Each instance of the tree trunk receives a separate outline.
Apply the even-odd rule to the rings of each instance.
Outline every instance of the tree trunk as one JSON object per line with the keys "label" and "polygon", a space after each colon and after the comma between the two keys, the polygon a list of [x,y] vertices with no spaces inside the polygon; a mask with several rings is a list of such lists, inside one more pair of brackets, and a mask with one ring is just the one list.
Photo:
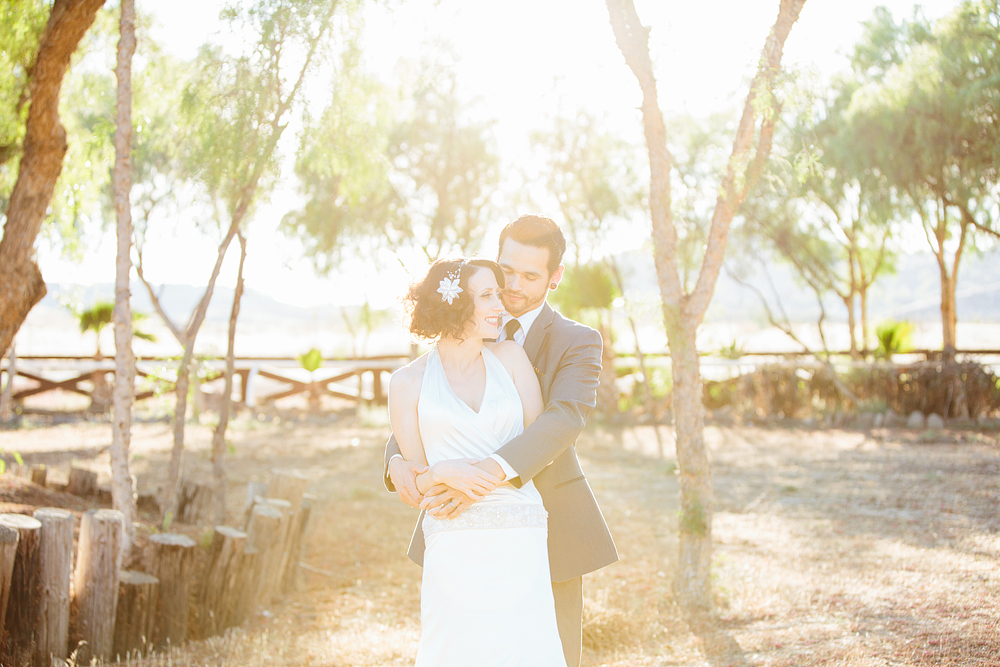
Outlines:
{"label": "tree trunk", "polygon": [[102,509],[85,511],[81,521],[74,584],[77,631],[84,643],[78,650],[78,664],[89,664],[92,658],[107,660],[112,657],[114,632],[122,551],[123,516],[119,511]]}
{"label": "tree trunk", "polygon": [[61,84],[78,44],[91,25],[104,0],[55,0],[30,73],[29,94],[30,100],[17,179],[10,196],[0,249],[0,300],[0,350],[7,350],[29,311],[46,293],[44,281],[33,257],[35,241],[43,223],[68,148],[65,130],[61,124],[58,111]]}
{"label": "tree trunk", "polygon": [[134,0],[122,0],[120,10],[120,38],[117,51],[117,119],[114,143],[116,156],[113,177],[114,202],[117,221],[117,246],[114,320],[116,369],[113,396],[114,416],[112,426],[112,442],[110,450],[113,506],[124,516],[124,553],[130,552],[135,540],[135,491],[129,468],[129,455],[134,395],[135,360],[132,348],[132,315],[129,286],[131,270],[132,221],[130,204],[132,120],[131,60],[136,48]]}
{"label": "tree trunk", "polygon": [[866,356],[869,349],[869,328],[867,304],[867,291],[869,284],[862,284],[859,290],[859,302],[861,325],[862,351]]}
{"label": "tree trunk", "polygon": [[227,484],[224,458],[226,451],[225,438],[231,410],[235,356],[234,351],[237,319],[239,314],[244,285],[243,271],[246,257],[246,240],[242,233],[237,233],[241,251],[236,285],[229,324],[226,363],[222,400],[219,410],[219,422],[213,434],[212,451],[212,461],[215,502],[215,523],[220,525],[226,523],[226,498]]}
{"label": "tree trunk", "polygon": [[[648,45],[649,29],[642,25],[631,0],[606,0],[616,41],[643,94],[642,117],[651,170],[650,201],[655,262],[673,368],[677,451],[681,475],[681,500],[682,514],[679,565],[675,578],[675,589],[679,605],[692,613],[712,609],[710,569],[712,501],[711,473],[703,438],[702,389],[695,336],[712,296],[725,251],[733,214],[759,176],[770,152],[776,113],[772,101],[774,80],[780,65],[784,43],[806,0],[781,0],[778,15],[763,49],[758,69],[750,88],[734,141],[732,154],[722,181],[709,232],[706,251],[693,292],[686,293],[680,277],[677,249],[678,234],[671,214],[670,197],[671,158],[666,143],[666,132]],[[760,125],[755,152],[751,153],[759,117]]]}
{"label": "tree trunk", "polygon": [[219,247],[216,262],[205,291],[184,334],[184,353],[179,366],[175,392],[174,436],[168,473],[168,478],[160,504],[163,511],[163,524],[166,525],[176,515],[183,463],[184,441],[190,379],[190,371],[193,358],[195,340],[205,317],[227,250],[239,227],[239,221],[234,215],[234,220]]}
{"label": "tree trunk", "polygon": [[856,320],[854,306],[854,292],[852,291],[846,296],[842,296],[848,318],[849,342],[849,352],[852,359],[859,359],[859,354],[856,336]]}
{"label": "tree trunk", "polygon": [[681,511],[679,530],[679,562],[674,582],[675,597],[689,610],[707,611],[712,609],[710,580],[713,506],[712,472],[705,447],[703,434],[704,414],[699,358],[696,343],[696,326],[668,328],[673,376],[673,406],[677,439],[676,443],[680,485]]}
{"label": "tree trunk", "polygon": [[68,655],[68,645],[70,598],[70,585],[72,568],[74,521],[72,513],[66,510],[54,508],[40,508],[32,514],[41,523],[38,570],[39,584],[39,619],[35,650],[35,665],[51,665],[53,658],[66,659]]}
{"label": "tree trunk", "polygon": [[40,530],[41,526],[40,522],[34,518],[19,514],[1,514],[0,524],[17,531],[19,536],[12,573],[5,625],[9,651],[9,662],[3,660],[3,664],[20,664],[31,661],[31,651],[35,642],[39,608],[38,599],[39,595],[38,562]]}
{"label": "tree trunk", "polygon": [[113,654],[120,659],[134,659],[136,655],[145,655],[150,649],[156,621],[156,606],[159,584],[159,580],[151,575],[137,571],[123,570],[120,574],[113,647]]}
{"label": "tree trunk", "polygon": [[14,378],[17,372],[16,369],[17,360],[16,351],[16,346],[12,343],[10,346],[8,356],[8,365],[6,371],[6,381],[0,393],[0,423],[10,422],[13,417],[13,388]]}
{"label": "tree trunk", "polygon": [[179,646],[186,642],[190,607],[189,603],[191,580],[196,553],[194,540],[186,536],[168,533],[159,533],[150,537],[146,559],[146,568],[151,575],[156,577],[160,582],[156,607],[157,627],[152,641],[155,646],[161,647],[166,645]]}
{"label": "tree trunk", "polygon": [[949,276],[946,271],[942,271],[941,278],[942,291],[941,300],[941,307],[943,342],[943,350],[946,356],[953,357],[956,349],[957,333],[957,314],[955,293],[957,281],[954,279],[954,275]]}

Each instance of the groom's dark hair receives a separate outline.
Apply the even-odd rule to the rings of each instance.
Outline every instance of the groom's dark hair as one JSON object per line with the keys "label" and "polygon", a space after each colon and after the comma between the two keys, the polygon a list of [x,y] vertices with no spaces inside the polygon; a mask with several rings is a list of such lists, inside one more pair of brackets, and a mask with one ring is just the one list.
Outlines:
{"label": "groom's dark hair", "polygon": [[561,263],[566,249],[566,243],[564,235],[559,227],[552,219],[537,215],[522,215],[504,228],[500,234],[498,250],[502,251],[504,242],[509,238],[519,243],[536,247],[543,247],[549,249],[549,256],[547,267],[550,275],[555,272]]}

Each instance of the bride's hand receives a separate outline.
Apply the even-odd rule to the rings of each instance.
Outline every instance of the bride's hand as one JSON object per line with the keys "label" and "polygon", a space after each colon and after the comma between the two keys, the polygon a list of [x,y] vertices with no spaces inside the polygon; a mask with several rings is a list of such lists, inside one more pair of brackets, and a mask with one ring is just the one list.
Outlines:
{"label": "bride's hand", "polygon": [[488,495],[494,490],[501,480],[495,476],[474,466],[472,460],[459,460],[455,459],[438,462],[431,467],[432,481],[437,484],[444,484],[475,499]]}

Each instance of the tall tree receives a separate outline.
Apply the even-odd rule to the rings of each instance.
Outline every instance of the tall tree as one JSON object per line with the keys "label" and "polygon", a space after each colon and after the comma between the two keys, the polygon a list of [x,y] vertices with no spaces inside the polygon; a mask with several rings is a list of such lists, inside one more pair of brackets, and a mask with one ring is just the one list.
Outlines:
{"label": "tall tree", "polygon": [[389,156],[394,168],[390,178],[393,188],[407,205],[400,216],[390,221],[389,240],[398,247],[421,249],[429,262],[453,252],[467,254],[479,244],[489,219],[491,198],[499,183],[499,158],[492,140],[491,123],[470,118],[470,111],[462,97],[454,67],[438,62],[423,62],[412,90],[403,104],[404,115],[398,119],[390,135]]}
{"label": "tall tree", "polygon": [[130,302],[131,249],[133,235],[130,198],[131,183],[132,103],[131,63],[136,47],[136,22],[134,0],[120,0],[120,36],[117,52],[116,76],[117,80],[117,112],[115,136],[115,162],[113,174],[113,185],[116,216],[117,244],[114,318],[116,367],[113,400],[112,444],[110,451],[112,474],[112,499],[114,508],[123,513],[125,525],[123,552],[128,553],[135,541],[134,523],[136,514],[135,489],[129,467],[129,454],[134,396],[135,359],[131,343],[133,317]]}
{"label": "tall tree", "polygon": [[[219,245],[216,261],[201,300],[183,329],[171,323],[150,286],[146,284],[156,308],[185,349],[178,368],[174,421],[174,438],[163,505],[165,521],[176,513],[183,461],[187,398],[195,341],[205,317],[229,245],[242,231],[255,205],[270,189],[278,172],[277,145],[298,102],[307,77],[329,41],[338,0],[260,0],[248,6],[231,5],[221,14],[237,31],[254,36],[247,53],[230,57],[218,48],[205,48],[199,55],[198,72],[187,88],[184,107],[191,132],[185,144],[185,160],[195,179],[227,215],[228,227]],[[297,62],[285,56],[298,50],[302,57]],[[230,358],[225,371],[230,383],[233,365]],[[224,456],[224,447],[213,451],[213,459]],[[223,410],[229,410],[228,396],[223,399]],[[285,68],[291,60],[291,77]]]}
{"label": "tall tree", "polygon": [[67,148],[66,134],[59,118],[59,96],[62,83],[73,53],[103,4],[103,0],[54,0],[31,70],[28,89],[29,105],[17,178],[9,200],[0,249],[0,264],[4,269],[0,274],[0,349],[6,350],[30,310],[46,293],[45,283],[33,258],[34,245],[44,219]]}
{"label": "tall tree", "polygon": [[[575,263],[567,271],[563,289],[552,296],[566,315],[573,317],[572,309],[589,308],[599,314],[596,323],[605,342],[598,398],[600,411],[607,415],[617,414],[618,406],[611,322],[609,316],[613,301],[619,297],[625,298],[625,312],[633,336],[645,399],[650,400],[649,376],[639,339],[637,326],[624,291],[624,285],[616,259],[608,245],[633,214],[645,211],[646,191],[633,167],[637,153],[636,147],[620,138],[603,130],[600,122],[590,114],[581,111],[575,118],[557,118],[551,128],[531,133],[531,143],[545,157],[545,185],[560,207]],[[618,292],[612,295],[611,286]]]}
{"label": "tall tree", "polygon": [[996,208],[1000,135],[1000,107],[995,94],[1000,84],[1000,43],[997,38],[1000,9],[996,0],[965,1],[956,11],[936,24],[930,33],[911,29],[898,31],[895,42],[880,43],[882,51],[894,55],[906,49],[883,77],[855,92],[847,113],[858,155],[912,203],[940,270],[943,350],[946,356],[953,356],[956,345],[957,315],[955,297],[960,262],[970,247],[1000,239],[1000,213]]}
{"label": "tall tree", "polygon": [[[490,217],[491,201],[499,183],[499,160],[492,136],[492,123],[474,118],[470,104],[463,98],[454,69],[446,63],[429,59],[405,63],[398,104],[385,89],[365,77],[356,64],[346,60],[334,84],[334,97],[320,118],[308,127],[318,140],[302,146],[296,166],[302,192],[308,197],[304,209],[287,214],[282,223],[284,231],[301,239],[319,271],[329,271],[334,265],[347,238],[363,244],[361,252],[370,254],[382,247],[395,252],[414,250],[430,262],[449,253],[468,254],[479,246]],[[387,119],[386,109],[397,111]]]}
{"label": "tall tree", "polygon": [[696,334],[711,299],[722,263],[733,215],[762,171],[770,151],[777,109],[773,95],[775,78],[780,66],[784,43],[806,0],[781,0],[777,18],[764,45],[757,72],[750,87],[736,133],[732,153],[722,178],[698,278],[690,292],[682,282],[678,264],[678,234],[671,208],[670,181],[672,166],[648,43],[649,29],[641,24],[632,0],[607,0],[611,23],[618,46],[643,91],[642,115],[651,173],[650,198],[655,262],[671,356],[674,388],[673,396],[681,495],[680,538],[678,568],[673,586],[680,606],[691,611],[711,610],[711,534],[713,511],[712,475],[704,443],[702,393]]}

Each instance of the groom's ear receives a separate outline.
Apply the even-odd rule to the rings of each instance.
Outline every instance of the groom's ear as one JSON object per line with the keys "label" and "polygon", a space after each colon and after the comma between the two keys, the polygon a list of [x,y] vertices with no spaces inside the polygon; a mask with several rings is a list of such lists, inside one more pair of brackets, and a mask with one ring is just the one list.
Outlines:
{"label": "groom's ear", "polygon": [[550,278],[549,285],[549,290],[555,290],[558,286],[562,279],[564,271],[564,265],[560,264],[557,268],[552,274]]}

